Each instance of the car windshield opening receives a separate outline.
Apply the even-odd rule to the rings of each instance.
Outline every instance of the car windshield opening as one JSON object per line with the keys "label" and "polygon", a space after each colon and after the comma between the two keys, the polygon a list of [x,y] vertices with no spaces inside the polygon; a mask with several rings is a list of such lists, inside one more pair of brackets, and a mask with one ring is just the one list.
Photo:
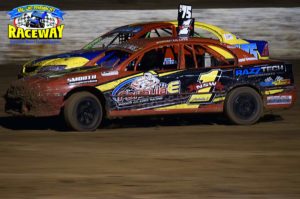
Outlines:
{"label": "car windshield opening", "polygon": [[82,48],[85,49],[99,48],[103,48],[112,47],[121,44],[134,36],[134,34],[130,32],[114,32],[116,33],[107,34],[103,36],[101,36],[95,39],[91,42]]}
{"label": "car windshield opening", "polygon": [[113,50],[105,52],[104,58],[103,56],[97,63],[97,65],[101,67],[106,69],[115,68],[125,61],[125,60],[129,58],[131,54],[127,52],[119,50]]}

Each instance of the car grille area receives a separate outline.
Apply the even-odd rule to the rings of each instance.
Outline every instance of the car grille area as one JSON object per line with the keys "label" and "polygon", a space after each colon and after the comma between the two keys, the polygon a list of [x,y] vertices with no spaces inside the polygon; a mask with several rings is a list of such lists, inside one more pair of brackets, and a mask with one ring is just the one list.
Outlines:
{"label": "car grille area", "polygon": [[8,89],[4,97],[6,102],[5,107],[5,111],[9,113],[16,114],[24,114],[28,113],[34,104],[39,99],[36,92],[35,93],[34,88],[30,88],[30,86],[25,86],[24,82],[20,81],[15,82],[17,83],[11,85]]}

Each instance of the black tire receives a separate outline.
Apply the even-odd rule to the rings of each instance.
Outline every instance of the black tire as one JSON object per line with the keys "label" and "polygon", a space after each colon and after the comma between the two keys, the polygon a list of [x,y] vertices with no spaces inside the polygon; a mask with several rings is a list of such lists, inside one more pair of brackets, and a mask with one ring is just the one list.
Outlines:
{"label": "black tire", "polygon": [[70,96],[66,101],[64,109],[64,117],[66,122],[69,127],[77,131],[92,131],[96,130],[99,126],[102,120],[103,116],[103,109],[101,104],[98,98],[94,95],[88,92],[79,92]]}
{"label": "black tire", "polygon": [[228,117],[233,123],[241,125],[250,125],[255,123],[259,120],[263,113],[263,102],[261,97],[258,92],[253,89],[249,87],[240,87],[231,91],[228,95],[225,102],[225,112]]}

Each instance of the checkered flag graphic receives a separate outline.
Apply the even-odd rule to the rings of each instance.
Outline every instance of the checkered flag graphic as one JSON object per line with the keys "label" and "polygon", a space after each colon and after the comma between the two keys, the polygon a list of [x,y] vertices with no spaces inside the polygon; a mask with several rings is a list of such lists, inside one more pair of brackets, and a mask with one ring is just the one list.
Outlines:
{"label": "checkered flag graphic", "polygon": [[22,26],[26,26],[27,21],[29,21],[30,17],[26,12],[25,14],[23,14],[19,19],[18,17],[17,24],[15,24],[19,27]]}
{"label": "checkered flag graphic", "polygon": [[[19,17],[16,24],[18,27],[23,26],[29,27],[28,26],[28,25],[30,22],[31,15],[26,13],[25,13],[20,17]],[[45,25],[42,27],[55,27],[56,23],[55,18],[53,18],[50,14],[50,17],[49,14],[45,17],[45,18],[41,20],[41,23]]]}
{"label": "checkered flag graphic", "polygon": [[47,27],[54,27],[56,23],[55,24],[55,19],[52,17],[50,15],[50,18],[48,14],[44,19],[41,20],[43,24],[44,22],[46,28]]}

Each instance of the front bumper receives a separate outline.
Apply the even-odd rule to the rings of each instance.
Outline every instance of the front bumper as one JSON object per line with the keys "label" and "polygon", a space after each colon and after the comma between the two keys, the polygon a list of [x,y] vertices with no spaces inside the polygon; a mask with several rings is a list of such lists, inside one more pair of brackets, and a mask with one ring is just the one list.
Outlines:
{"label": "front bumper", "polygon": [[35,82],[27,82],[21,79],[12,84],[6,93],[4,97],[6,102],[5,105],[5,111],[10,114],[16,115],[33,116],[39,117],[42,116],[52,116],[60,114],[61,108],[63,104],[63,96],[58,93],[52,92],[47,92],[46,88],[40,84]]}

